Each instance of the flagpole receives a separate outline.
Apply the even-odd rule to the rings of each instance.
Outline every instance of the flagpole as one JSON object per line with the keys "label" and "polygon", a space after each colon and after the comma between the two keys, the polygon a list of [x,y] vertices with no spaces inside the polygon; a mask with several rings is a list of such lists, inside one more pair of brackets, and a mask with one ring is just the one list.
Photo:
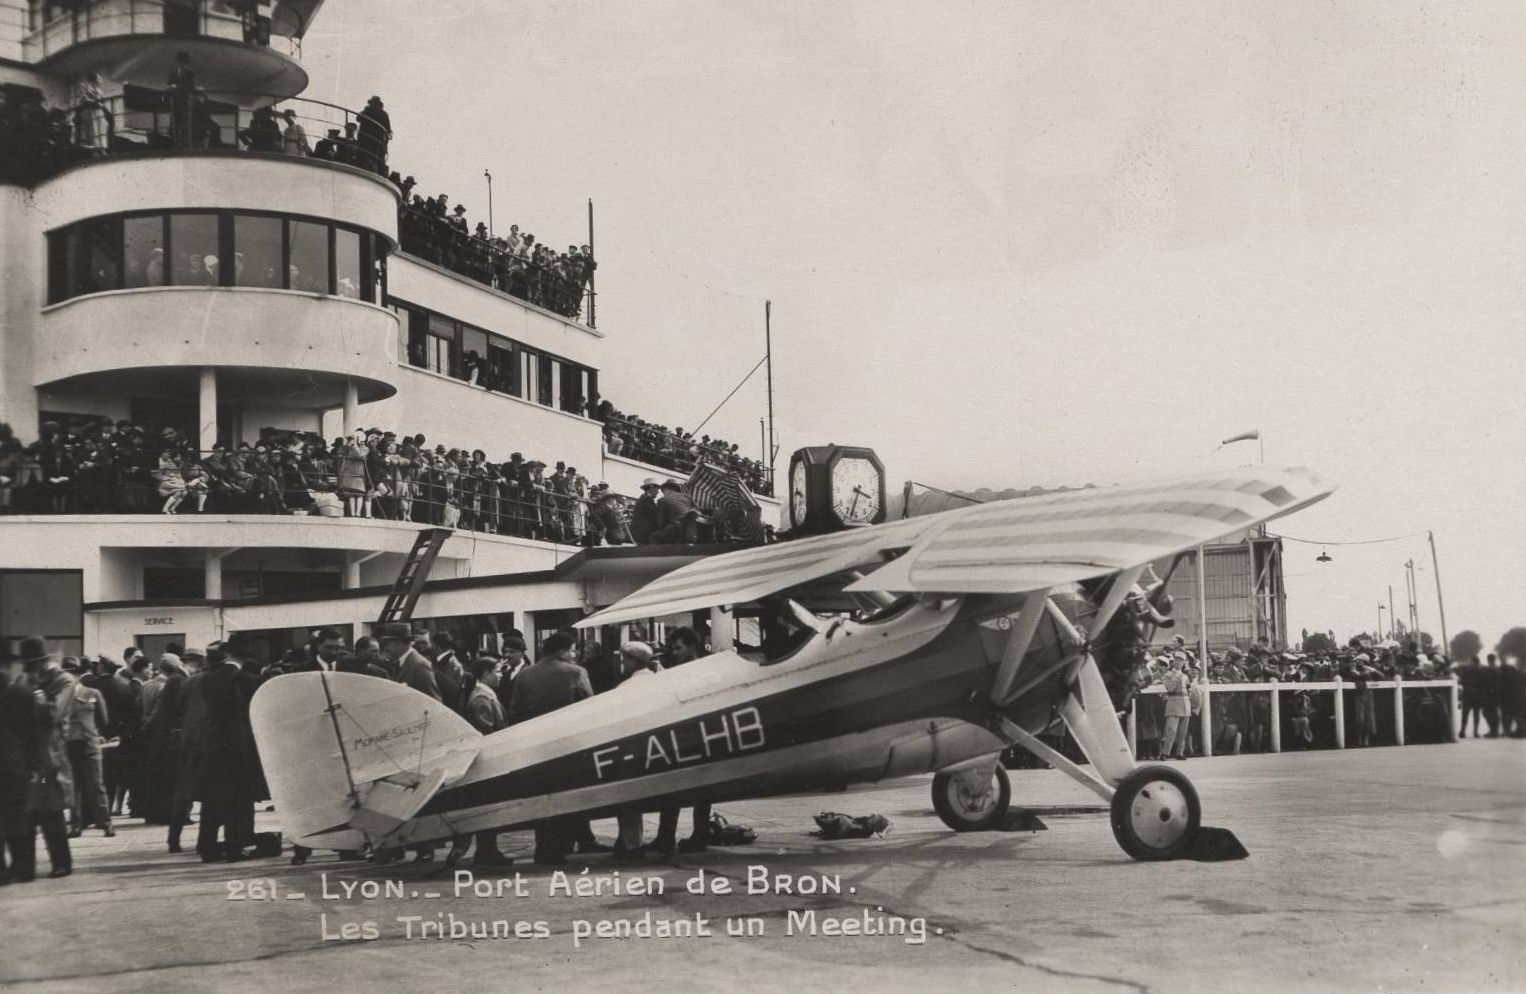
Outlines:
{"label": "flagpole", "polygon": [[774,401],[772,375],[771,342],[771,300],[765,300],[765,356],[767,376],[768,442],[767,460],[768,464],[768,478],[773,489],[777,448],[775,440]]}

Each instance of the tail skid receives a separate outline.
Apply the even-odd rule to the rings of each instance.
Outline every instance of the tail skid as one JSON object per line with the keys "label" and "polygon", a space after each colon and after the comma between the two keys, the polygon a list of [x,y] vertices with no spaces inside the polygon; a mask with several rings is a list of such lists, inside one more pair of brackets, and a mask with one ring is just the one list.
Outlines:
{"label": "tail skid", "polygon": [[483,737],[468,723],[439,702],[399,684],[360,674],[305,672],[278,677],[262,686],[251,701],[251,719],[259,752],[284,831],[297,842],[315,848],[380,848],[440,790],[461,779],[477,757]]}

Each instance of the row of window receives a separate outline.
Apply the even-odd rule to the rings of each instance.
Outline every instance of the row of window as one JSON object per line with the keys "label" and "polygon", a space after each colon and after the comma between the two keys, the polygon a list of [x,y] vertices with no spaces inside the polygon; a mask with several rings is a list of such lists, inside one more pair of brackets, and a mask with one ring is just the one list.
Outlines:
{"label": "row of window", "polygon": [[598,402],[597,371],[499,335],[400,300],[390,298],[389,303],[398,311],[404,340],[401,345],[410,364],[506,394],[583,416]]}
{"label": "row of window", "polygon": [[378,265],[385,251],[384,239],[370,232],[326,221],[271,213],[187,210],[102,216],[82,221],[48,233],[48,299],[51,304],[87,294],[113,290],[163,286],[261,287],[295,290],[377,301]]}

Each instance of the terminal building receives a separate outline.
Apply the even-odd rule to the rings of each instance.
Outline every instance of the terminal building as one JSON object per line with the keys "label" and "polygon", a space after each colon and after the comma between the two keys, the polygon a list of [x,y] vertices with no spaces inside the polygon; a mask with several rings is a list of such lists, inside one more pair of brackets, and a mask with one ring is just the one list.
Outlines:
{"label": "terminal building", "polygon": [[[54,425],[127,423],[172,427],[204,454],[304,431],[330,439],[371,427],[503,461],[513,451],[550,464],[560,462],[630,498],[646,478],[686,477],[686,465],[658,465],[609,451],[597,409],[604,328],[595,328],[591,287],[565,282],[493,255],[444,252],[387,171],[385,144],[367,147],[361,109],[304,99],[303,38],[321,12],[322,0],[33,0],[4,4],[0,16],[0,232],[0,418],[23,446]],[[12,639],[44,627],[56,650],[119,655],[123,647],[202,644],[240,630],[273,653],[301,642],[315,625],[336,625],[359,637],[430,522],[393,516],[251,513],[249,508],[173,514],[74,503],[31,514],[7,500],[0,521],[0,632]],[[439,551],[415,614],[485,641],[512,626],[532,637],[565,624],[707,549],[583,549],[571,537],[457,523]],[[285,147],[271,121],[299,121],[313,145],[339,134],[325,156]],[[778,520],[778,503],[762,489],[763,520]]]}

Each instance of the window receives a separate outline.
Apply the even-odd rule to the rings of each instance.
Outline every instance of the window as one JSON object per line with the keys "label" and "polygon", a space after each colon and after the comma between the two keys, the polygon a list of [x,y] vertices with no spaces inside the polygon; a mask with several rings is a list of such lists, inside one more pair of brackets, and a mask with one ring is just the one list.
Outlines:
{"label": "window", "polygon": [[234,219],[234,265],[233,282],[234,286],[277,288],[285,286],[283,259],[283,219],[275,217],[236,215]]}
{"label": "window", "polygon": [[429,340],[427,345],[426,368],[436,372],[448,375],[456,375],[454,355],[456,330],[454,322],[444,316],[431,313],[429,317]]}
{"label": "window", "polygon": [[[463,359],[463,367],[460,372],[461,378],[480,384],[484,383],[486,371],[483,365],[486,357],[488,336],[484,331],[463,324],[461,328],[460,348]],[[472,366],[466,369],[468,363]]]}
{"label": "window", "polygon": [[79,257],[80,277],[74,288],[74,294],[93,293],[120,288],[120,248],[119,221],[115,218],[95,218],[75,226],[80,231]]}
{"label": "window", "polygon": [[364,268],[361,249],[361,237],[357,232],[343,228],[335,228],[335,255],[336,287],[335,291],[338,296],[362,300],[365,282],[363,278]]}
{"label": "window", "polygon": [[517,396],[521,393],[520,382],[516,375],[517,367],[512,342],[492,335],[489,342],[488,353],[488,362],[493,374],[494,389]]}
{"label": "window", "polygon": [[170,250],[173,254],[170,282],[175,285],[214,286],[220,284],[220,261],[217,256],[219,241],[218,215],[210,213],[177,213],[170,215]]}
{"label": "window", "polygon": [[553,404],[554,374],[554,360],[549,356],[540,354],[537,372],[537,392],[536,401],[549,407]]}
{"label": "window", "polygon": [[287,222],[289,242],[289,284],[291,289],[319,293],[330,293],[329,272],[330,268],[329,245],[329,228],[325,225],[311,222],[291,220]]}
{"label": "window", "polygon": [[165,219],[161,214],[141,217],[131,217],[123,219],[124,253],[124,287],[131,288],[165,285],[164,244]]}

